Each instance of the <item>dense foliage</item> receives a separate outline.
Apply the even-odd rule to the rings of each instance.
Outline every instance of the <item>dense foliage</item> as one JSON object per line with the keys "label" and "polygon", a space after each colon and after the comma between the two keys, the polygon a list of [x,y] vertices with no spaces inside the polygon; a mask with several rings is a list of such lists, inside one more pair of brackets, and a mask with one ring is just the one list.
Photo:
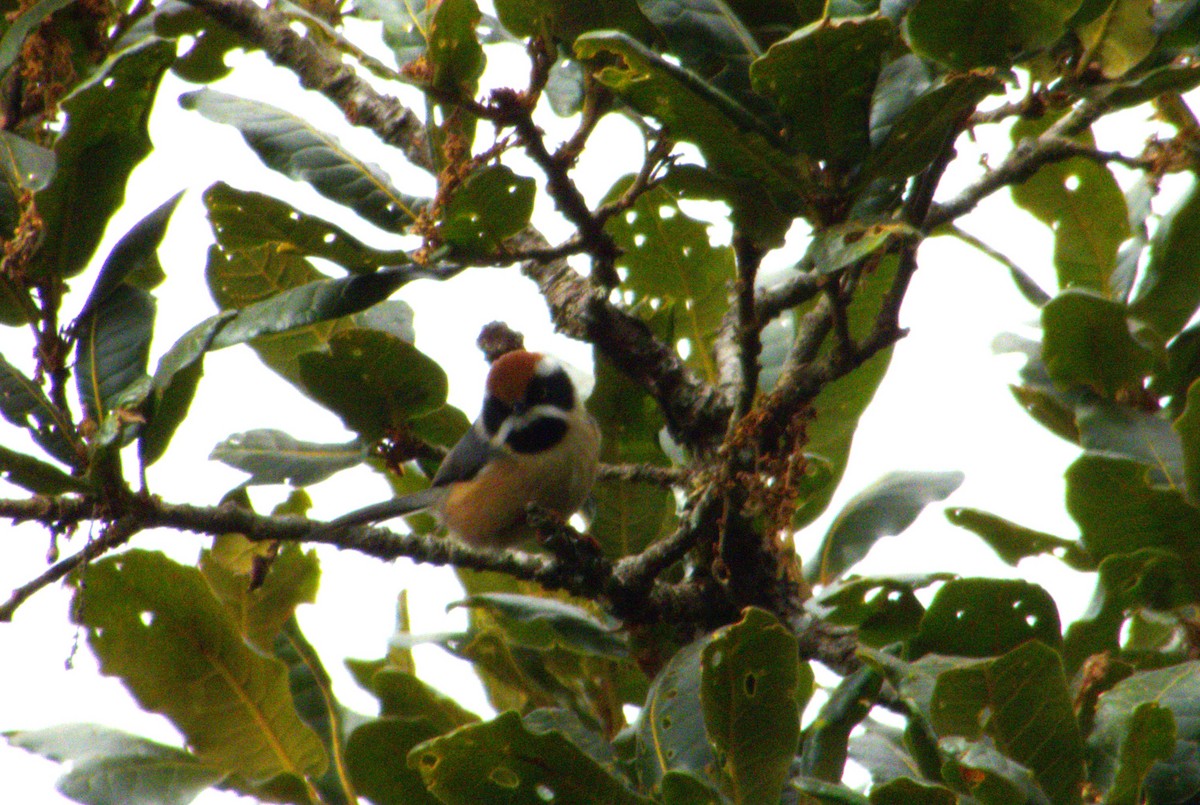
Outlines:
{"label": "dense foliage", "polygon": [[[0,501],[0,518],[40,522],[56,537],[95,530],[0,604],[2,621],[39,590],[64,579],[75,590],[71,616],[103,671],[180,731],[184,750],[87,724],[5,734],[10,744],[70,764],[59,789],[77,802],[186,802],[213,786],[275,802],[478,803],[1177,803],[1200,799],[1200,334],[1200,184],[1164,210],[1157,191],[1165,174],[1196,172],[1200,127],[1185,94],[1200,82],[1200,1],[1180,0],[499,0],[483,14],[474,0],[149,1],[46,0],[10,5],[1,40],[0,324],[32,339],[35,366],[8,349],[0,360],[1,474],[12,496]],[[1080,527],[1077,541],[1024,528],[1020,512],[946,511],[1010,563],[1045,553],[1096,577],[1094,602],[1081,620],[1062,625],[1054,597],[1032,582],[949,576],[859,578],[851,570],[881,536],[896,534],[961,483],[961,474],[894,472],[853,498],[826,534],[816,560],[801,568],[792,540],[825,510],[843,474],[858,420],[887,371],[905,295],[926,238],[958,237],[1003,260],[955,222],[1004,189],[1053,233],[1057,288],[1044,288],[1010,262],[1012,278],[1041,320],[1041,340],[1008,339],[1027,358],[1014,398],[1037,422],[1082,449],[1066,475],[1066,508]],[[423,486],[469,420],[448,402],[445,370],[415,347],[413,310],[391,294],[415,278],[466,282],[477,269],[501,267],[536,283],[559,330],[594,347],[592,410],[604,432],[604,465],[585,533],[531,511],[540,539],[526,551],[483,552],[439,538],[429,518],[410,518],[409,529],[325,529],[307,518],[307,487],[366,461],[402,492]],[[431,198],[401,193],[391,176],[293,112],[203,86],[178,97],[185,110],[236,130],[261,161],[410,246],[385,251],[282,199],[220,181],[203,194],[213,236],[206,276],[217,310],[172,345],[155,345],[155,288],[173,279],[157,252],[179,196],[147,215],[106,254],[95,253],[134,168],[151,151],[147,118],[168,70],[199,86],[226,76],[231,50],[259,51],[437,182]],[[343,707],[293,613],[317,592],[319,563],[305,541],[459,567],[471,624],[465,633],[416,638],[401,624],[382,660],[349,664],[380,710],[369,717]],[[289,483],[298,490],[274,513],[256,514],[243,486],[221,500],[164,501],[145,487],[145,469],[163,457],[190,408],[210,351],[253,348],[264,367],[339,416],[357,440],[331,446],[274,430],[237,434],[215,448],[214,457],[249,473],[248,485]],[[642,134],[645,152],[602,200],[588,200],[572,177],[599,124],[618,116]],[[410,648],[421,638],[473,663],[499,715],[486,722],[415,677]],[[935,196],[963,138],[992,127],[1011,132],[1012,149],[956,192]],[[1141,106],[1155,116],[1156,138],[1098,150],[1091,127],[1113,112]],[[212,537],[191,566],[136,545],[141,531],[163,527]],[[487,93],[479,89],[489,54],[522,47],[528,68]],[[721,201],[734,235],[717,246],[686,201]],[[572,230],[555,243],[530,223],[540,193]],[[87,267],[100,267],[69,323],[63,307]],[[575,122],[566,142],[549,142],[539,124],[553,114]],[[816,714],[814,662],[837,674]],[[843,784],[848,758],[871,773],[868,789]],[[489,348],[518,335],[498,326],[482,336]],[[759,270],[784,254],[787,271]]]}

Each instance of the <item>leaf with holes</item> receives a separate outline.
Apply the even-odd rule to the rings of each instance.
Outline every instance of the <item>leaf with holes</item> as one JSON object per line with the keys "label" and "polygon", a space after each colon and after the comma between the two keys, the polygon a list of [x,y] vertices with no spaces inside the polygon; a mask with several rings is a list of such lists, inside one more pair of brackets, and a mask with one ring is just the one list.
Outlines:
{"label": "leaf with holes", "polygon": [[913,577],[864,578],[856,577],[829,585],[814,602],[825,619],[832,623],[854,628],[859,641],[868,646],[884,646],[910,637],[916,632],[926,609],[914,592],[932,584],[950,580],[954,575],[937,573]]}
{"label": "leaf with holes", "polygon": [[763,610],[748,608],[739,622],[716,631],[701,654],[701,696],[706,732],[720,759],[724,789],[735,803],[759,803],[776,801],[790,772],[800,733],[800,716],[813,691],[812,670],[798,662],[796,639],[777,619]]}
{"label": "leaf with holes", "polygon": [[371,273],[382,267],[410,262],[407,253],[399,250],[379,250],[368,246],[336,225],[297,210],[285,202],[268,195],[238,189],[219,181],[204,191],[204,200],[210,221],[219,242],[226,250],[238,250],[269,244],[279,244],[278,248],[289,246],[306,256],[329,260],[354,273]]}
{"label": "leaf with holes", "polygon": [[305,120],[277,107],[205,88],[181,95],[179,101],[184,108],[197,111],[210,120],[236,127],[247,143],[267,166],[297,180],[306,182],[324,196],[351,209],[359,216],[386,231],[402,233],[425,206],[426,200],[401,194],[378,166],[363,162],[342,146],[336,138],[315,128]]}
{"label": "leaf with holes", "polygon": [[960,507],[949,507],[945,512],[947,519],[955,525],[973,532],[988,544],[1000,559],[1015,568],[1023,558],[1049,554],[1061,559],[1067,566],[1080,571],[1091,571],[1096,569],[1096,563],[1077,541],[1065,539],[1024,527],[993,514],[970,508]]}
{"label": "leaf with holes", "polygon": [[912,524],[928,504],[945,499],[961,485],[965,477],[960,471],[939,473],[925,472],[893,472],[884,476],[850,500],[831,524],[820,546],[816,561],[807,563],[806,575],[810,581],[827,584],[836,579],[867,554],[871,546],[881,538],[900,534]]}
{"label": "leaf with holes", "polygon": [[502,241],[525,228],[529,222],[536,193],[536,182],[531,178],[519,176],[506,166],[492,165],[473,172],[455,192],[443,210],[443,219],[438,231],[448,244],[468,255],[486,255],[494,253]]}
{"label": "leaf with holes", "polygon": [[[623,253],[616,265],[629,271],[621,285],[633,293],[633,304],[661,305],[670,309],[670,324],[663,325],[678,339],[687,339],[689,343],[688,363],[711,382],[718,380],[712,349],[722,317],[728,308],[727,287],[735,277],[734,254],[729,246],[711,246],[708,223],[687,216],[679,207],[679,197],[661,186],[640,195],[632,208],[608,221],[606,229]],[[616,200],[631,184],[632,176],[619,179],[608,193],[606,201]]]}
{"label": "leaf with holes", "polygon": [[186,743],[202,761],[259,783],[281,774],[320,775],[328,763],[318,737],[300,721],[293,706],[284,665],[247,646],[230,616],[197,569],[179,565],[156,553],[134,550],[94,562],[82,573],[72,609],[73,617],[84,629],[104,675],[118,677],[145,710],[165,715],[181,732]]}
{"label": "leaf with holes", "polygon": [[1057,651],[1062,645],[1059,615],[1054,601],[1042,587],[1022,580],[987,579],[961,579],[947,582],[933,598],[909,647],[909,656],[918,657],[928,653],[968,657],[988,657],[1000,655],[1029,640],[1038,640]]}
{"label": "leaf with holes", "polygon": [[57,164],[52,181],[33,196],[42,224],[40,246],[28,269],[33,277],[59,276],[67,279],[82,272],[99,243],[110,218],[124,201],[126,181],[131,171],[152,149],[147,123],[161,77],[175,58],[175,43],[152,37],[112,56],[60,103],[67,121],[53,148]]}
{"label": "leaf with holes", "polygon": [[974,742],[987,735],[1007,758],[1029,769],[1053,805],[1077,805],[1080,801],[1080,787],[1084,773],[1083,745],[1059,655],[1051,648],[1035,640],[1026,642],[997,659],[947,670],[937,677],[932,698],[932,725],[940,737],[959,736]]}
{"label": "leaf with holes", "polygon": [[787,134],[790,142],[813,159],[832,162],[844,168],[861,161],[870,150],[869,117],[872,96],[885,53],[895,44],[896,32],[891,22],[883,17],[865,18],[822,19],[773,44],[768,52],[751,65],[751,77],[755,91],[773,99],[788,123]]}
{"label": "leaf with holes", "polygon": [[[1104,165],[1081,156],[1044,165],[1032,177],[1011,188],[1013,201],[1053,229],[1055,241],[1054,260],[1060,289],[1089,289],[1104,297],[1110,297],[1119,246],[1130,236],[1128,216],[1124,196],[1111,171]],[[1014,144],[1020,144],[1025,138],[1038,136],[1055,121],[1048,115],[1037,121],[1020,120],[1012,127],[1011,137]],[[1094,146],[1094,138],[1089,131],[1076,138],[1083,146]]]}
{"label": "leaf with holes", "polygon": [[419,771],[431,793],[447,805],[474,805],[478,803],[503,801],[522,802],[562,801],[587,805],[649,805],[650,800],[637,795],[558,732],[541,733],[527,729],[516,712],[505,712],[489,722],[463,727],[450,734],[429,740],[413,749],[408,756],[408,766]]}
{"label": "leaf with holes", "polygon": [[647,789],[655,790],[663,781],[664,775],[672,771],[689,772],[702,779],[709,779],[709,770],[718,768],[717,759],[707,737],[700,694],[702,653],[710,638],[703,637],[680,650],[669,660],[652,683],[636,726],[635,765],[639,778]]}
{"label": "leaf with holes", "polygon": [[432,66],[431,84],[434,90],[454,98],[474,98],[486,61],[476,31],[481,15],[475,0],[441,0],[436,6],[428,28],[427,58]]}

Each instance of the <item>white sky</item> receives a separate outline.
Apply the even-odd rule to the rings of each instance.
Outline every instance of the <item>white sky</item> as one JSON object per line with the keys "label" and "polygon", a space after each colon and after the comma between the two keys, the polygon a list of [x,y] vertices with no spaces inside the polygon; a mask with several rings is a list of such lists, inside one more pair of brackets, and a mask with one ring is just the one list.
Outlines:
{"label": "white sky", "polygon": [[[1003,267],[956,241],[939,237],[922,245],[920,266],[902,313],[911,334],[898,345],[890,372],[860,426],[848,471],[828,514],[796,539],[802,555],[812,555],[833,512],[857,491],[892,469],[963,470],[967,480],[947,503],[980,508],[1067,538],[1079,534],[1063,509],[1063,471],[1078,452],[1031,421],[1007,393],[1021,360],[991,354],[990,341],[1004,330],[1032,334],[1037,313],[1019,295]],[[199,194],[215,180],[284,197],[303,210],[331,218],[374,245],[391,246],[404,242],[376,232],[308,189],[263,167],[233,130],[179,109],[173,99],[188,87],[168,75],[150,130],[157,150],[133,175],[124,211],[114,219],[100,256],[134,223],[181,187],[188,187],[160,252],[168,278],[161,288],[152,363],[187,329],[215,311],[202,277],[210,236]],[[57,587],[42,591],[19,610],[12,625],[0,625],[0,730],[31,729],[69,722],[99,722],[178,745],[179,737],[164,718],[140,711],[117,681],[100,677],[85,644],[74,654],[72,671],[64,668],[77,637],[67,618],[68,591]],[[245,476],[206,458],[213,445],[234,432],[273,426],[305,440],[336,441],[351,438],[334,416],[306,400],[268,370],[243,346],[211,354],[192,412],[165,457],[148,473],[151,490],[168,500],[212,504]],[[380,657],[393,626],[396,595],[409,588],[414,631],[443,631],[464,625],[461,609],[446,615],[444,605],[460,596],[450,570],[398,562],[390,565],[321,547],[323,579],[318,605],[300,608],[300,623],[334,677],[336,694],[351,708],[373,714],[373,700],[353,685],[340,662],[345,657]],[[473,343],[481,325],[499,317],[526,334],[526,344],[588,367],[590,349],[552,334],[544,306],[530,284],[508,270],[475,270],[451,283],[417,282],[395,294],[415,307],[418,346],[450,368],[450,401],[472,417],[477,413],[485,367]],[[882,540],[856,571],[883,574],[936,571],[1025,578],[1045,585],[1058,600],[1064,624],[1081,614],[1093,582],[1050,560],[1026,560],[1018,570],[1001,564],[977,538],[948,524],[936,503],[902,537]],[[293,109],[339,137],[352,150],[382,165],[405,193],[427,194],[433,181],[384,148],[366,130],[348,128],[333,105],[301,91],[293,79],[252,56],[236,59],[251,78],[237,77],[222,89]],[[1050,291],[1054,288],[1051,232],[1011,204],[1004,190],[959,223],[1019,263]],[[620,174],[637,169],[643,146],[628,126],[607,120],[595,135],[576,176],[589,201],[596,202]],[[0,743],[0,779],[26,803],[68,802],[52,790],[60,767]],[[312,488],[314,518],[327,518],[388,496],[386,481],[362,467]],[[48,537],[35,526],[5,530],[0,597],[43,570]],[[470,668],[431,649],[416,650],[422,676],[474,710],[488,711]],[[979,143],[960,142],[960,157],[943,186],[958,188],[978,171],[978,157],[986,152],[997,165],[1008,147],[1006,132],[979,130]],[[1151,128],[1136,111],[1102,130],[1102,146],[1137,152]],[[190,534],[160,533],[137,536],[132,545],[164,550],[189,563],[207,542]],[[8,360],[29,370],[30,343],[24,330],[0,330],[0,349]],[[523,82],[527,67],[514,47],[503,60],[491,54],[490,78],[506,73]],[[554,240],[570,230],[541,196],[534,221]],[[69,312],[81,305],[99,262],[75,282]],[[287,493],[280,488],[253,491],[257,505],[264,511]],[[20,432],[4,424],[0,438],[7,447],[24,447]],[[546,117],[550,143],[566,138],[570,128]],[[232,796],[206,791],[197,803],[235,802]],[[514,157],[517,172],[541,178],[535,168]],[[86,533],[61,546],[65,555],[78,549]],[[792,263],[804,248],[802,242],[779,260]],[[0,483],[0,496],[20,496],[20,491]],[[490,144],[490,132],[480,127],[480,147]],[[729,234],[714,226],[714,239]]]}

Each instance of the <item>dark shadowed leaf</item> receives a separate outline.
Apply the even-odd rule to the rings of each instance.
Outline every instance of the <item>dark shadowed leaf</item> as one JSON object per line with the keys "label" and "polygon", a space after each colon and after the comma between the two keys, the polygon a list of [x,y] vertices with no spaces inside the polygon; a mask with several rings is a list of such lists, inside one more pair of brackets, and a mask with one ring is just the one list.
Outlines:
{"label": "dark shadowed leaf", "polygon": [[79,458],[74,442],[74,429],[66,413],[58,410],[50,401],[40,387],[0,356],[0,413],[8,422],[29,431],[31,436],[48,454],[67,465],[74,465]]}
{"label": "dark shadowed leaf", "polygon": [[349,736],[346,746],[346,767],[357,792],[377,805],[438,805],[443,802],[430,793],[418,772],[405,766],[403,760],[414,747],[441,734],[426,718],[382,718],[370,721],[356,728]]}
{"label": "dark shadowed leaf", "polygon": [[997,659],[947,670],[937,677],[932,700],[932,725],[940,737],[958,736],[974,742],[988,735],[1007,758],[1031,770],[1039,785],[1053,805],[1078,805],[1084,770],[1083,748],[1059,654],[1037,640],[1027,642]]}
{"label": "dark shadowed leaf", "polygon": [[884,54],[895,42],[895,29],[891,22],[882,18],[844,18],[820,20],[773,44],[767,53],[752,64],[751,73],[755,91],[773,99],[789,123],[788,138],[801,150],[814,159],[831,161],[840,165],[849,165],[864,159],[870,148],[869,122],[871,101]]}
{"label": "dark shadowed leaf", "polygon": [[1141,387],[1144,378],[1155,364],[1156,356],[1149,348],[1134,338],[1125,307],[1121,303],[1107,300],[1090,291],[1070,289],[1062,292],[1042,308],[1042,323],[1044,331],[1043,353],[1046,369],[1054,380],[1062,384],[1079,384],[1109,399],[1114,398],[1119,390]]}
{"label": "dark shadowed leaf", "polygon": [[1187,391],[1186,404],[1181,415],[1173,425],[1181,441],[1184,485],[1186,498],[1195,505],[1200,505],[1200,383],[1193,382]]}
{"label": "dark shadowed leaf", "polygon": [[796,638],[775,618],[763,610],[752,608],[745,610],[741,622],[716,631],[701,654],[701,699],[707,736],[718,754],[724,789],[735,803],[776,802],[789,773],[798,744],[801,713],[813,690],[812,670],[798,662]]}
{"label": "dark shadowed leaf", "polygon": [[953,791],[945,787],[918,781],[910,777],[902,777],[872,788],[869,797],[871,805],[953,805],[959,800]]}
{"label": "dark shadowed leaf", "polygon": [[210,120],[234,126],[264,163],[294,179],[307,182],[322,195],[351,209],[364,219],[387,231],[403,232],[414,219],[426,202],[399,192],[378,166],[364,162],[343,147],[336,138],[316,129],[306,121],[280,108],[205,88],[181,95],[180,102],[185,108],[198,111]]}
{"label": "dark shadowed leaf", "polygon": [[126,178],[152,147],[146,124],[162,75],[175,57],[175,43],[153,37],[129,49],[118,52],[61,102],[68,121],[53,148],[58,165],[50,184],[35,194],[36,207],[43,221],[43,241],[30,269],[37,275],[56,274],[67,279],[81,272],[96,249],[111,216],[124,201]]}
{"label": "dark shadowed leaf", "polygon": [[835,784],[841,780],[848,756],[850,735],[869,713],[871,708],[870,702],[877,696],[884,681],[882,676],[873,668],[865,666],[846,677],[832,690],[813,723],[806,729],[800,759],[800,772],[803,776]]}
{"label": "dark shadowed leaf", "polygon": [[953,574],[929,574],[915,577],[860,578],[854,577],[825,587],[815,602],[824,618],[830,622],[854,628],[859,641],[869,646],[884,646],[912,636],[916,632],[926,609],[914,592],[932,584],[953,578]]}
{"label": "dark shadowed leaf", "polygon": [[905,30],[910,44],[918,54],[938,61],[953,69],[960,70],[989,66],[1007,67],[1022,57],[1050,47],[1065,33],[1065,24],[1079,5],[1080,0],[1021,0],[1017,2],[997,3],[985,0],[918,0],[907,15]]}
{"label": "dark shadowed leaf", "polygon": [[469,255],[485,255],[495,252],[502,241],[525,228],[532,213],[537,184],[533,179],[518,175],[504,165],[491,165],[472,173],[455,193],[445,207],[439,232],[446,242]]}
{"label": "dark shadowed leaf", "polygon": [[82,577],[73,616],[84,627],[103,674],[120,678],[142,708],[168,716],[201,760],[257,783],[281,774],[320,775],[328,762],[317,736],[300,721],[292,705],[285,666],[247,646],[224,607],[195,568],[181,566],[156,553],[134,550],[90,564]]}
{"label": "dark shadowed leaf", "polygon": [[571,45],[577,36],[586,31],[605,29],[620,31],[638,40],[647,41],[655,35],[654,29],[639,9],[637,0],[528,0],[499,0],[495,4],[499,20],[509,32],[520,37],[539,36],[546,32],[556,39]]}
{"label": "dark shadowed leaf", "polygon": [[1115,0],[1097,17],[1076,29],[1090,61],[1099,68],[1101,74],[1108,79],[1118,78],[1128,73],[1150,54],[1157,43],[1151,0]]}
{"label": "dark shadowed leaf", "polygon": [[547,649],[555,645],[577,652],[620,659],[628,655],[627,640],[616,631],[619,627],[618,622],[604,620],[578,607],[554,599],[497,592],[473,595],[452,605],[473,608],[484,608],[496,615],[511,639],[518,644],[534,648]]}
{"label": "dark shadowed leaf", "polygon": [[537,733],[526,729],[517,713],[506,712],[489,722],[464,727],[448,735],[430,740],[414,748],[408,756],[409,767],[419,771],[430,791],[446,805],[475,805],[486,802],[540,803],[548,800],[592,805],[639,805],[651,802],[634,793],[558,732]]}
{"label": "dark shadowed leaf", "polygon": [[1151,468],[1150,478],[1154,485],[1182,488],[1185,474],[1185,456],[1181,436],[1162,415],[1103,399],[1089,398],[1076,406],[1076,417],[1080,434],[1080,444],[1088,452],[1112,457],[1132,459]]}
{"label": "dark shadowed leaf", "polygon": [[1105,801],[1114,805],[1134,805],[1146,801],[1142,793],[1143,784],[1152,767],[1160,761],[1168,761],[1176,750],[1176,733],[1175,720],[1170,710],[1154,701],[1144,701],[1136,706],[1127,719],[1111,719],[1112,713],[1106,710],[1107,719],[1103,731],[1098,730],[1089,737],[1089,745],[1102,756],[1100,761],[1093,761],[1093,772],[1101,781],[1111,779]]}
{"label": "dark shadowed leaf", "polygon": [[56,783],[57,790],[65,796],[84,805],[108,805],[112,803],[156,803],[160,805],[187,805],[203,790],[221,782],[227,774],[219,769],[205,765],[190,753],[105,726],[89,724],[68,724],[39,730],[6,732],[3,736],[11,745],[58,762],[71,764],[71,768]]}
{"label": "dark shadowed leaf", "polygon": [[233,435],[214,447],[209,458],[249,473],[251,477],[243,482],[246,486],[287,483],[299,487],[315,484],[346,468],[358,465],[366,459],[367,449],[357,441],[345,443],[317,443],[301,441],[282,431],[271,429],[259,429]]}
{"label": "dark shadowed leaf", "polygon": [[156,308],[155,299],[148,292],[127,284],[120,284],[84,317],[75,323],[73,332],[76,338],[76,387],[89,418],[99,421],[112,409],[119,394],[137,380],[146,376]]}
{"label": "dark shadowed leaf", "polygon": [[975,533],[989,545],[1001,560],[1014,567],[1023,559],[1032,556],[1051,554],[1075,570],[1088,571],[1096,569],[1096,563],[1077,541],[1065,539],[1024,527],[993,514],[970,508],[950,507],[944,512],[950,522]]}
{"label": "dark shadowed leaf", "polygon": [[290,246],[307,256],[327,259],[353,273],[371,273],[382,267],[410,262],[406,252],[378,250],[368,246],[336,225],[297,210],[285,202],[265,194],[240,190],[222,182],[217,182],[204,191],[204,199],[210,221],[218,241],[225,249],[238,250],[274,243]]}
{"label": "dark shadowed leaf", "polygon": [[106,301],[121,285],[126,284],[148,291],[164,279],[157,255],[157,249],[161,242],[172,214],[182,196],[181,191],[136,223],[115,245],[105,260],[90,293],[76,320],[81,322]]}
{"label": "dark shadowed leaf", "polygon": [[30,456],[0,446],[0,479],[35,493],[43,495],[57,495],[72,491],[79,492],[87,491],[89,487],[83,480],[64,473],[61,469]]}
{"label": "dark shadowed leaf", "polygon": [[441,0],[436,6],[428,27],[427,57],[432,67],[431,85],[434,89],[451,97],[472,98],[475,94],[486,60],[476,32],[480,19],[480,12],[475,0]]}
{"label": "dark shadowed leaf", "polygon": [[447,375],[438,364],[410,343],[381,332],[366,330],[350,330],[335,335],[329,340],[329,352],[306,352],[299,357],[300,374],[304,387],[323,405],[334,411],[348,427],[369,442],[377,440],[390,428],[398,428],[413,420],[426,416],[444,406],[448,387]]}
{"label": "dark shadowed leaf", "polygon": [[1040,787],[1032,771],[1001,753],[989,740],[971,741],[956,736],[942,739],[939,745],[943,755],[947,757],[941,769],[941,777],[956,788],[968,792],[974,802],[984,805],[1011,805],[1016,802],[1031,805],[1050,805],[1050,800]]}
{"label": "dark shadowed leaf", "polygon": [[153,394],[148,412],[148,422],[139,435],[139,456],[143,467],[153,464],[164,454],[177,428],[186,417],[203,373],[203,358],[220,329],[230,319],[237,314],[233,311],[223,311],[190,329],[161,357],[152,379]]}
{"label": "dark shadowed leaf", "polygon": [[928,504],[944,499],[960,486],[965,476],[960,472],[933,473],[929,472],[892,472],[880,479],[849,501],[831,525],[823,540],[815,561],[807,563],[806,575],[810,581],[827,584],[836,579],[866,555],[872,545],[882,537],[897,535],[909,527]]}
{"label": "dark shadowed leaf", "polygon": [[1161,221],[1155,231],[1145,274],[1130,305],[1130,311],[1133,316],[1150,324],[1164,341],[1178,333],[1193,316],[1200,302],[1200,266],[1194,258],[1200,248],[1200,182],[1194,184],[1177,204]]}
{"label": "dark shadowed leaf", "polygon": [[816,232],[806,256],[811,262],[816,272],[824,274],[832,273],[860,262],[897,242],[920,240],[920,233],[910,226],[901,222],[881,222],[871,223],[859,221],[826,228]]}
{"label": "dark shadowed leaf", "polygon": [[911,641],[909,649],[911,656],[918,657],[928,653],[979,658],[1000,655],[1029,640],[1038,640],[1056,650],[1061,649],[1062,641],[1059,615],[1054,601],[1043,587],[1021,580],[976,578],[949,581],[937,592],[922,620],[918,634]]}

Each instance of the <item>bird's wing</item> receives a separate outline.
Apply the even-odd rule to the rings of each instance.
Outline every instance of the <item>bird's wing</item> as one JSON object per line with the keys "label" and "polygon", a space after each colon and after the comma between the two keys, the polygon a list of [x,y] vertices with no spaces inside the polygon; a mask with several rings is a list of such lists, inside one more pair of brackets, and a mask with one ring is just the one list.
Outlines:
{"label": "bird's wing", "polygon": [[497,453],[497,449],[483,436],[478,427],[473,425],[455,445],[443,460],[433,479],[432,484],[434,488],[448,485],[452,483],[468,481],[474,478],[481,470]]}

